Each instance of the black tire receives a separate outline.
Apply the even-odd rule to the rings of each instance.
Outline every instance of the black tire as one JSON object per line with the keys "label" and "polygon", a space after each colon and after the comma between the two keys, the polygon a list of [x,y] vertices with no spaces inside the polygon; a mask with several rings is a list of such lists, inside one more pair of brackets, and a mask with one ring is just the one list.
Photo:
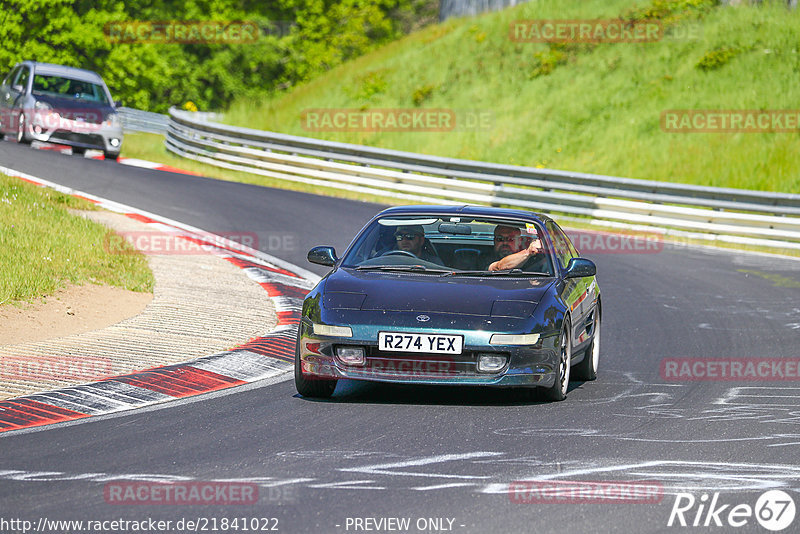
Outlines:
{"label": "black tire", "polygon": [[336,387],[337,379],[306,378],[303,372],[300,364],[299,349],[299,338],[296,344],[294,372],[295,374],[295,383],[298,393],[304,397],[327,398],[331,397]]}
{"label": "black tire", "polygon": [[24,113],[20,113],[18,117],[18,124],[17,128],[16,139],[19,144],[27,144],[30,142],[27,138],[25,131],[25,118]]}
{"label": "black tire", "polygon": [[119,155],[119,153],[115,153],[109,152],[104,151],[104,158],[105,160],[118,161]]}
{"label": "black tire", "polygon": [[554,402],[565,400],[570,379],[570,364],[572,348],[571,335],[571,328],[569,318],[565,317],[559,339],[559,372],[553,385],[548,388],[542,388],[541,395],[543,400]]}
{"label": "black tire", "polygon": [[591,343],[585,352],[584,359],[573,368],[572,375],[574,379],[584,381],[591,381],[597,379],[597,372],[599,361],[601,322],[601,316],[599,308],[596,312],[593,339]]}
{"label": "black tire", "polygon": [[82,147],[71,147],[72,154],[75,155],[84,155],[86,151],[86,149]]}

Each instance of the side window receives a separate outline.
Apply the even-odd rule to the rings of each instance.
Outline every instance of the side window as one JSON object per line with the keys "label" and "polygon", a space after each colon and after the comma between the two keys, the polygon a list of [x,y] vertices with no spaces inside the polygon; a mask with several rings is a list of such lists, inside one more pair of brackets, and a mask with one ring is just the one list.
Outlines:
{"label": "side window", "polygon": [[551,236],[555,250],[555,252],[563,268],[566,268],[572,258],[577,256],[571,243],[561,228],[552,221],[547,221],[547,228]]}
{"label": "side window", "polygon": [[568,234],[561,229],[559,225],[554,223],[554,226],[560,230],[565,237],[572,256],[573,257],[580,257],[580,254],[572,242]]}
{"label": "side window", "polygon": [[27,91],[28,82],[30,75],[30,70],[26,67],[23,66],[19,75],[14,85],[21,85],[23,93]]}

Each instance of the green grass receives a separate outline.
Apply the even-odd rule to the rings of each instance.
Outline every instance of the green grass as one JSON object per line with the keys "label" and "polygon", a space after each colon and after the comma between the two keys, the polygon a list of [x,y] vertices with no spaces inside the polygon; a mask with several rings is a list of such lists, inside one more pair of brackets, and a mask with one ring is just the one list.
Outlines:
{"label": "green grass", "polygon": [[[783,2],[771,1],[759,6],[724,7],[711,0],[537,0],[507,10],[431,26],[347,64],[274,99],[235,102],[224,116],[227,123],[259,129],[436,155],[655,180],[772,191],[800,192],[800,136],[796,133],[665,133],[660,126],[661,111],[673,109],[797,109],[800,101],[800,10],[787,11]],[[509,23],[523,19],[583,19],[610,18],[633,13],[648,14],[661,12],[667,25],[700,24],[697,38],[669,39],[651,43],[613,43],[594,45],[556,45],[512,42],[509,38]],[[301,126],[302,111],[314,108],[413,108],[417,107],[487,112],[493,120],[490,128],[440,132],[309,132]]]}
{"label": "green grass", "polygon": [[68,209],[95,209],[93,203],[45,188],[41,188],[4,175],[0,175],[0,295],[0,304],[29,300],[49,295],[67,283],[78,284],[90,283],[111,285],[135,291],[149,292],[153,290],[154,280],[145,258],[140,254],[111,254],[103,248],[108,235],[113,233],[103,225],[69,213]]}

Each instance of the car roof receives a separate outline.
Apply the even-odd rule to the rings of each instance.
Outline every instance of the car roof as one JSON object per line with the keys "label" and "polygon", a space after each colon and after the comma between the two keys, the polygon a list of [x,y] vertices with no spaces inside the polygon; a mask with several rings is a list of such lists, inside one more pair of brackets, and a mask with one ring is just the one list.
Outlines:
{"label": "car roof", "polygon": [[61,65],[31,61],[24,61],[22,64],[34,67],[34,74],[38,74],[62,76],[82,81],[85,81],[105,85],[101,76],[94,72],[89,70]]}
{"label": "car roof", "polygon": [[536,221],[543,224],[552,219],[546,215],[539,213],[507,208],[501,208],[488,206],[452,205],[411,205],[407,206],[399,206],[389,208],[379,213],[376,217],[381,217],[389,215],[413,215],[424,214],[442,216],[474,216],[478,217],[483,216],[509,218],[519,218]]}

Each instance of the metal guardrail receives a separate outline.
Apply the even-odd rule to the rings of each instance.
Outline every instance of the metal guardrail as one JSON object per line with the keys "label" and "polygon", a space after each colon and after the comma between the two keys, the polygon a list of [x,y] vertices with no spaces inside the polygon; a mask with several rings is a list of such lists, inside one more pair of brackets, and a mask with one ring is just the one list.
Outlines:
{"label": "metal guardrail", "polygon": [[[162,135],[166,134],[170,118],[169,115],[139,110],[134,108],[118,107],[117,111],[120,117],[124,131],[154,133]],[[193,119],[203,121],[216,119],[218,115],[212,112],[191,112]]]}
{"label": "metal guardrail", "polygon": [[198,119],[195,114],[172,109],[165,137],[166,148],[179,155],[221,167],[280,179],[403,199],[438,203],[500,205],[569,216],[588,217],[606,225],[702,239],[800,250],[800,195],[708,187],[533,168],[439,157],[321,140],[231,126]]}
{"label": "metal guardrail", "polygon": [[123,131],[144,132],[153,133],[165,135],[169,121],[169,116],[161,114],[144,111],[132,108],[120,107],[116,109],[122,122]]}

